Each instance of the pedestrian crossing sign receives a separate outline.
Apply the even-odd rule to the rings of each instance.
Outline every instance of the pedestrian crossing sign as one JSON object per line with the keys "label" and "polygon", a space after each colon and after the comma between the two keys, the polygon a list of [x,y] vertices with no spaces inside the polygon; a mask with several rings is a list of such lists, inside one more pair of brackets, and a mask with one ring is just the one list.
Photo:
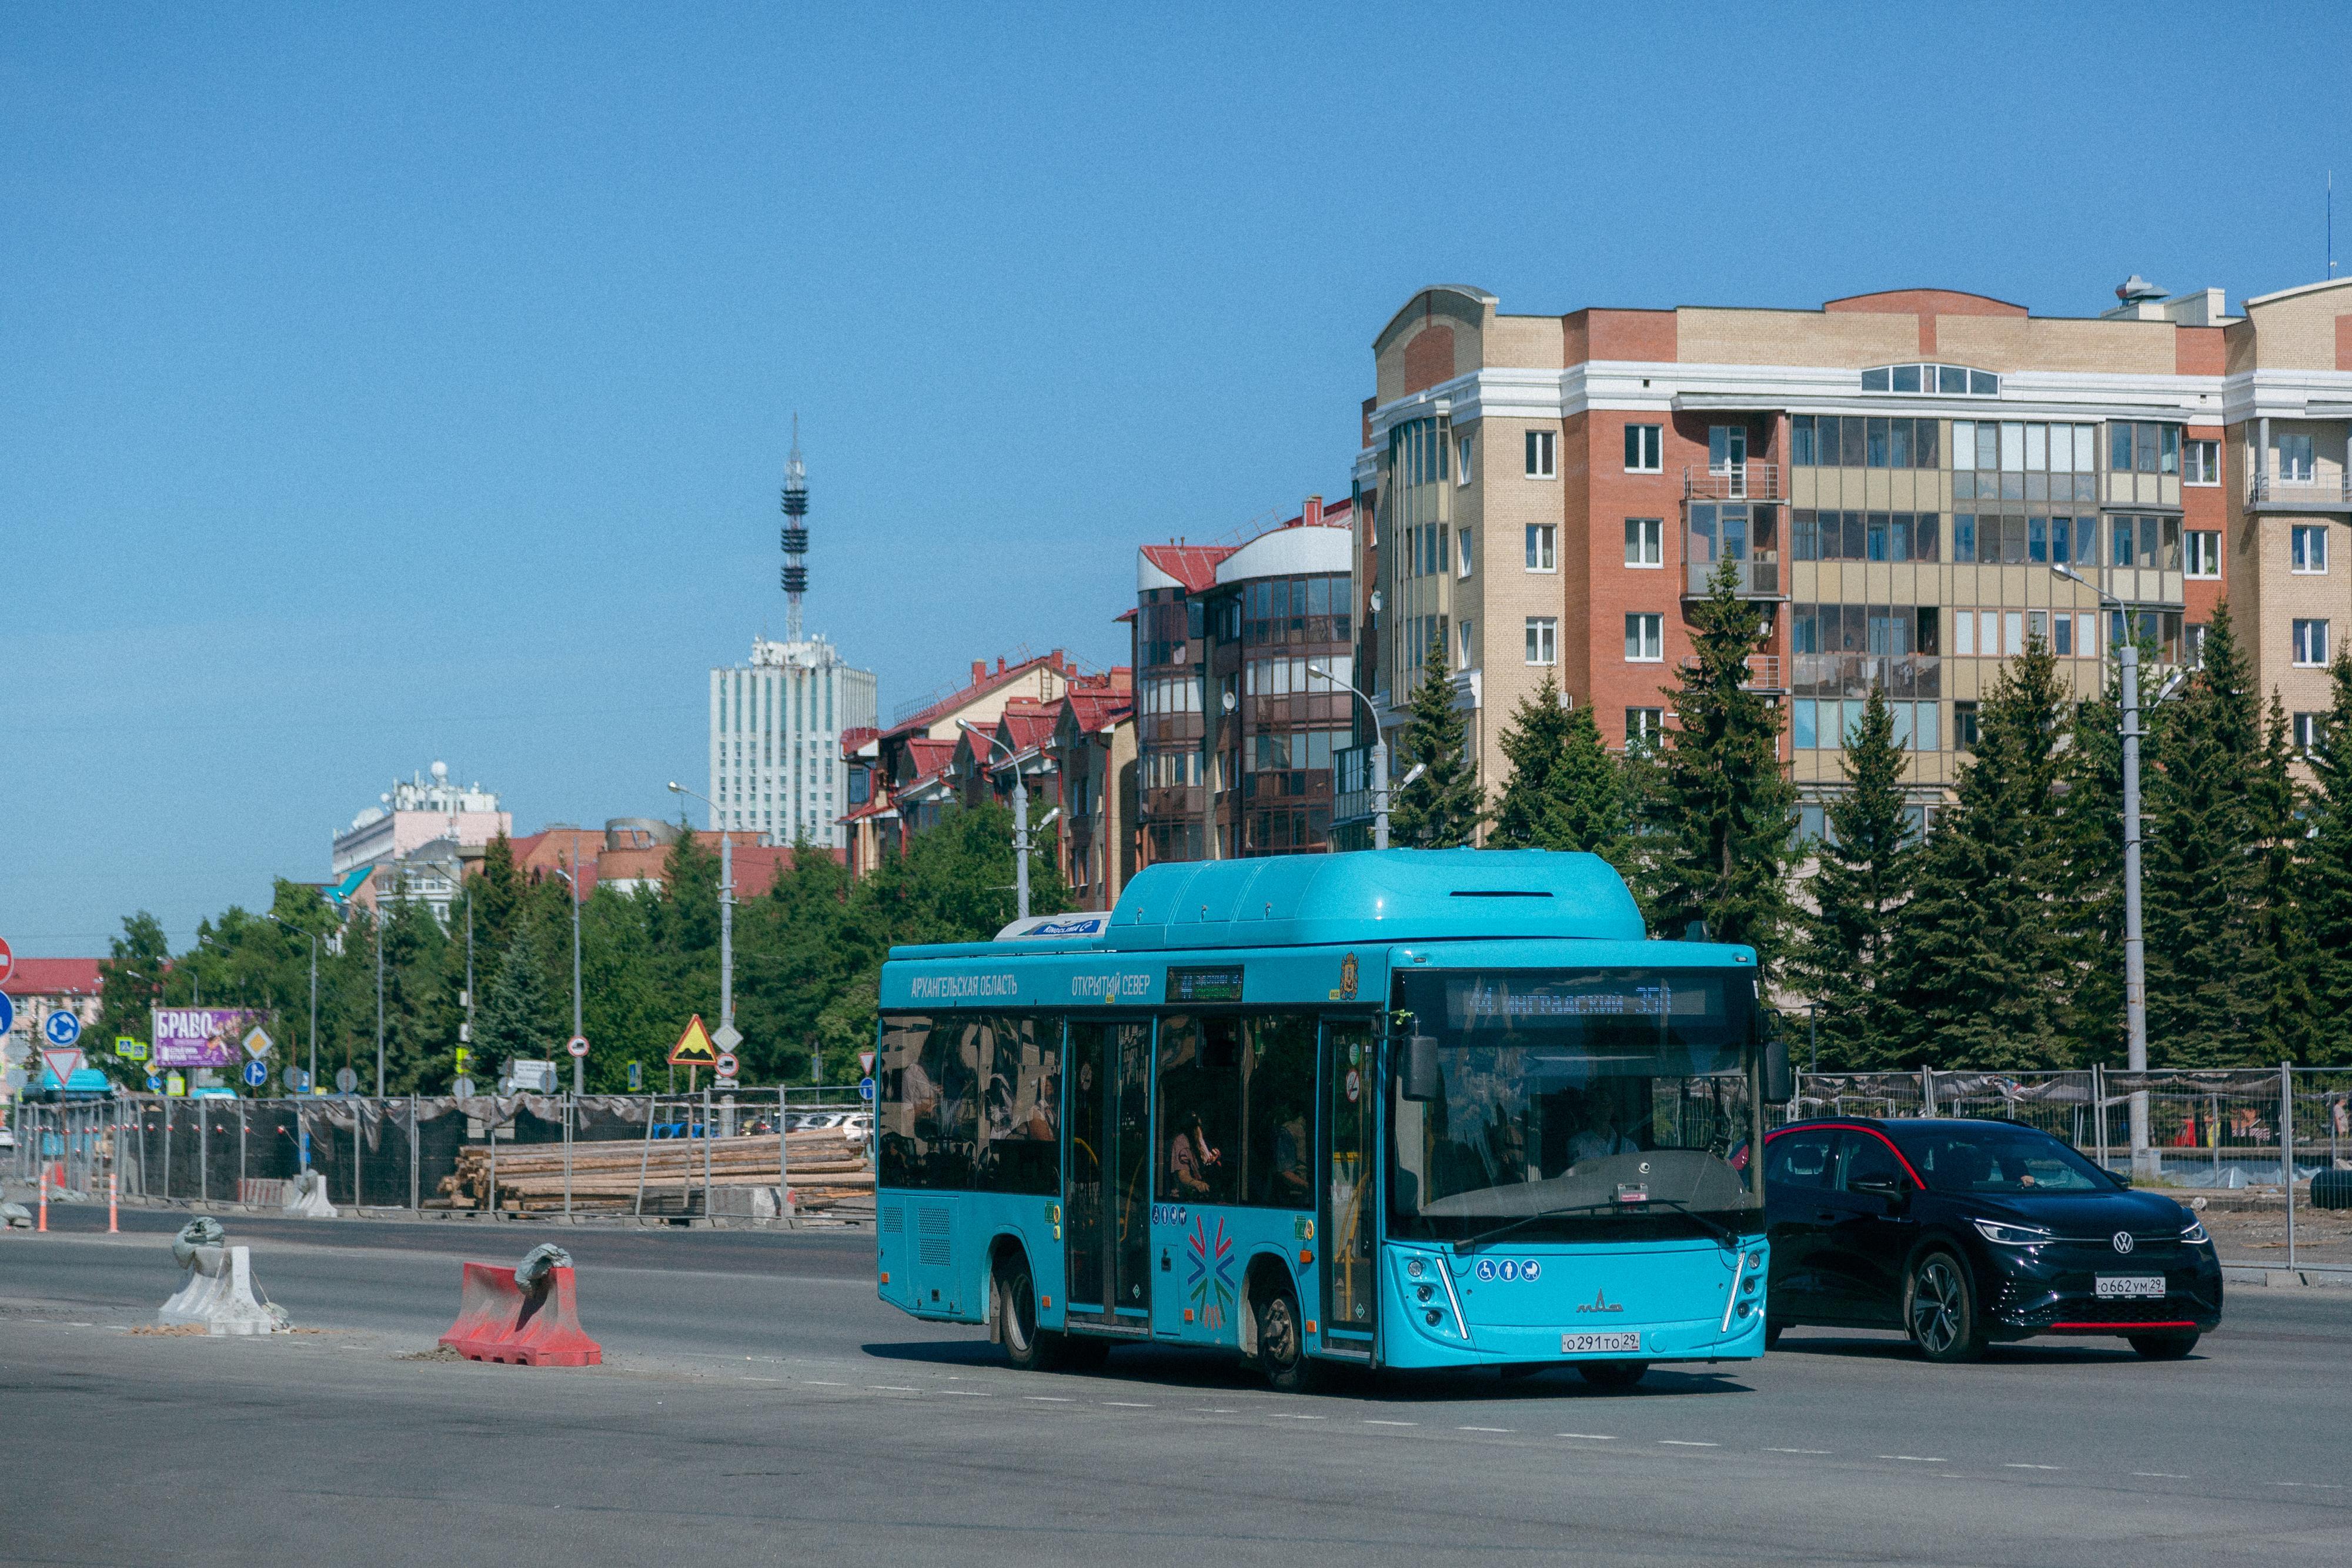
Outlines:
{"label": "pedestrian crossing sign", "polygon": [[692,1017],[667,1058],[668,1064],[711,1068],[717,1067],[719,1053],[698,1013]]}

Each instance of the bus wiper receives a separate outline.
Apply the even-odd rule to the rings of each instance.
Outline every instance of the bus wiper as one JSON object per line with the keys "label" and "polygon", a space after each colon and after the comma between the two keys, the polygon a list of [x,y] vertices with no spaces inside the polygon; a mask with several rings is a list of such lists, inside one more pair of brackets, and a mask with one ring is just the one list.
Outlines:
{"label": "bus wiper", "polygon": [[1534,1223],[1553,1218],[1606,1210],[1640,1210],[1654,1207],[1665,1207],[1686,1218],[1726,1245],[1738,1249],[1738,1237],[1731,1230],[1677,1199],[1651,1197],[1638,1203],[1611,1200],[1550,1208],[1519,1218],[1470,1238],[1453,1243],[1456,1255],[1465,1255],[1475,1248]]}

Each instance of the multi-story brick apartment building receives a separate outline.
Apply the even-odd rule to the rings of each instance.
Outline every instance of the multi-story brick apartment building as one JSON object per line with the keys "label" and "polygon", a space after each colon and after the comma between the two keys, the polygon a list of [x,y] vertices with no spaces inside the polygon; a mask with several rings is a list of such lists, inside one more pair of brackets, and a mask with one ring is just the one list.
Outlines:
{"label": "multi-story brick apartment building", "polygon": [[2095,318],[2035,317],[2024,307],[1960,291],[1913,289],[1835,299],[1819,308],[1580,309],[1563,316],[1509,316],[1479,289],[1442,286],[1419,292],[1375,340],[1377,393],[1365,406],[1357,491],[1378,503],[1357,538],[1358,578],[1372,616],[1359,664],[1397,725],[1429,638],[1444,638],[1490,789],[1505,776],[1498,737],[1547,666],[1614,740],[1638,744],[1664,723],[1675,672],[1691,652],[1686,615],[1724,559],[1769,625],[1751,678],[1789,706],[1784,754],[1811,802],[1839,779],[1837,744],[1872,684],[1884,687],[1915,755],[1909,779],[1922,814],[1942,799],[2000,662],[2039,633],[2085,695],[2102,680],[2101,651],[2128,622],[2168,660],[2190,659],[2218,601],[2229,595],[2263,685],[2302,715],[2325,707],[2325,663],[2352,612],[2337,536],[2347,520],[2346,430],[2352,410],[2352,280],[2266,295],[2232,318],[2218,288],[2171,298],[2133,279],[2117,308]]}
{"label": "multi-story brick apartment building", "polygon": [[1138,602],[1133,623],[1139,820],[1145,863],[1324,851],[1329,848],[1335,753],[1349,744],[1354,673],[1353,504],[1309,497],[1298,515],[1232,545],[1146,545],[1138,551]]}

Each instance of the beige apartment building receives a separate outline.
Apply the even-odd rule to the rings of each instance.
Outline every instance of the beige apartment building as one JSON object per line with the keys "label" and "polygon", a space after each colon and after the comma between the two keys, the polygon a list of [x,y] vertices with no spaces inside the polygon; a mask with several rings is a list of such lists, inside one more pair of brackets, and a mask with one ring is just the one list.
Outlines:
{"label": "beige apartment building", "polygon": [[2220,288],[2171,297],[2134,278],[2100,316],[2038,317],[2021,305],[1955,290],[1909,289],[1832,300],[1819,308],[1580,309],[1563,316],[1506,316],[1483,290],[1445,285],[1417,293],[1374,340],[1378,392],[1364,403],[1356,575],[1367,617],[1358,669],[1397,725],[1430,639],[1444,639],[1490,790],[1506,775],[1497,740],[1546,668],[1617,744],[1641,744],[1664,726],[1675,672],[1691,654],[1687,613],[1723,561],[1769,626],[1750,681],[1789,709],[1784,745],[1814,825],[1823,787],[1837,783],[1839,741],[1874,685],[1893,702],[1921,821],[1945,798],[2000,664],[2039,635],[2080,695],[2097,689],[2104,650],[2130,627],[2170,664],[2191,661],[2216,604],[2229,598],[2266,693],[2276,688],[2304,730],[2326,705],[2326,664],[2347,625],[2346,433],[2352,417],[2352,280],[2255,298],[2232,316]]}

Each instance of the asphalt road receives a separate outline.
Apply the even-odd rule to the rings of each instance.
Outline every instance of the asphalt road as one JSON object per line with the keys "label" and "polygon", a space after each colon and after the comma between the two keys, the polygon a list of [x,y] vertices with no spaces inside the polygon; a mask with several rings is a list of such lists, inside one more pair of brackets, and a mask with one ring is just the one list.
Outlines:
{"label": "asphalt road", "polygon": [[517,1257],[538,1231],[231,1220],[263,1286],[309,1333],[257,1342],[131,1334],[177,1283],[163,1217],[125,1214],[134,1233],[110,1239],[52,1210],[58,1235],[0,1235],[0,1459],[16,1483],[0,1504],[0,1563],[637,1563],[653,1558],[793,1563],[1446,1563],[1499,1554],[1613,1563],[1758,1561],[2045,1563],[2342,1561],[2352,1539],[2352,1445],[2343,1422],[2352,1291],[2236,1291],[2225,1327],[2185,1364],[2147,1364],[2098,1343],[2009,1350],[1973,1368],[1927,1367],[1890,1337],[1793,1333],[1761,1364],[1656,1373],[1632,1395],[1592,1394],[1571,1375],[1357,1380],[1328,1396],[1279,1397],[1227,1363],[1174,1351],[1120,1350],[1103,1375],[1016,1375],[975,1331],[919,1325],[875,1301],[865,1236],[835,1233],[561,1231],[579,1261],[583,1318],[608,1353],[604,1368],[545,1372],[420,1359],[455,1312],[457,1257]]}

